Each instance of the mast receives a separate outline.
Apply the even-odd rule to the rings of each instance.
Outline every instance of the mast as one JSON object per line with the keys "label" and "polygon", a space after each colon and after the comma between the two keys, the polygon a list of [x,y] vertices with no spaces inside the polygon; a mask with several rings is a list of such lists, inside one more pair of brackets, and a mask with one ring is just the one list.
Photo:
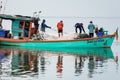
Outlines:
{"label": "mast", "polygon": [[6,7],[8,0],[6,0],[4,7],[3,13],[3,15],[6,9]]}
{"label": "mast", "polygon": [[2,0],[0,3],[0,12],[1,14],[2,6]]}

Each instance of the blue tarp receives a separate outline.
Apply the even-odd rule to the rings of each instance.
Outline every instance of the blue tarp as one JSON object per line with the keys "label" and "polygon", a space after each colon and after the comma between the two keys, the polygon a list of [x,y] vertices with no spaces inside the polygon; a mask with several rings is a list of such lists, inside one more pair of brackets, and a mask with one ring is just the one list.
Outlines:
{"label": "blue tarp", "polygon": [[10,31],[11,30],[0,29],[0,37],[7,37],[7,35]]}

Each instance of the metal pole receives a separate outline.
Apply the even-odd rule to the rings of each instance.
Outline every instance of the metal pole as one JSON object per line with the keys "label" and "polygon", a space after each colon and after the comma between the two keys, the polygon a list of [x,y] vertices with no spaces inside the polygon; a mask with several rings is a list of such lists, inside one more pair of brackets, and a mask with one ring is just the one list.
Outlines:
{"label": "metal pole", "polygon": [[6,7],[8,0],[6,0],[5,6],[4,7],[3,14],[4,14]]}
{"label": "metal pole", "polygon": [[0,3],[0,12],[1,14],[2,6],[2,0]]}

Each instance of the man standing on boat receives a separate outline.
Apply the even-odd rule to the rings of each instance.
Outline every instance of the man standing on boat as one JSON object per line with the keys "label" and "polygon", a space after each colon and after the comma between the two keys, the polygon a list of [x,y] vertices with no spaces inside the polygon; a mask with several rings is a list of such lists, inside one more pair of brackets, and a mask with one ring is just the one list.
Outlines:
{"label": "man standing on boat", "polygon": [[50,28],[50,29],[52,28],[48,26],[45,24],[45,20],[44,18],[41,24],[41,31],[44,32],[45,32],[45,28]]}
{"label": "man standing on boat", "polygon": [[88,26],[89,32],[89,36],[90,38],[94,37],[94,32],[95,26],[91,20],[90,23]]}
{"label": "man standing on boat", "polygon": [[61,21],[57,23],[58,33],[59,38],[61,33],[62,37],[63,35],[63,25],[64,27],[63,22],[61,19]]}
{"label": "man standing on boat", "polygon": [[84,26],[83,28],[83,23],[76,23],[75,26],[75,32],[78,33],[77,29],[79,29],[79,33],[81,34],[82,33],[82,29],[85,34]]}

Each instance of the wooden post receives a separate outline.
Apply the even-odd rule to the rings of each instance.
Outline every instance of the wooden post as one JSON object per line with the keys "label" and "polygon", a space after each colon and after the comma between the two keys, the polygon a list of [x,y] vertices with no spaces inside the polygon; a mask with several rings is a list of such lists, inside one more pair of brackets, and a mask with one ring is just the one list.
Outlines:
{"label": "wooden post", "polygon": [[32,37],[31,36],[32,28],[32,22],[30,22],[29,30],[29,34],[28,38]]}

